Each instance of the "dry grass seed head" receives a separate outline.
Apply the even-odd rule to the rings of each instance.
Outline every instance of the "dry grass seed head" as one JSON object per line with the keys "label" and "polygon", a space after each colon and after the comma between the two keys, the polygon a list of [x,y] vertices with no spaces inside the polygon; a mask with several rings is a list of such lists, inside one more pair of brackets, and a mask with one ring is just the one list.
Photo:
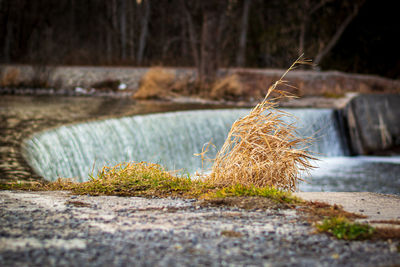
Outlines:
{"label": "dry grass seed head", "polygon": [[[224,144],[221,149],[217,154],[210,175],[207,179],[213,183],[222,186],[228,186],[238,184],[249,186],[263,187],[268,186],[290,191],[295,191],[299,180],[301,180],[301,170],[306,171],[313,167],[309,160],[313,159],[310,153],[306,151],[307,144],[311,141],[310,138],[299,137],[293,124],[289,124],[284,121],[285,118],[293,116],[283,111],[276,109],[277,101],[283,98],[292,97],[284,92],[276,89],[277,86],[284,83],[283,77],[270,87],[263,101],[251,110],[250,114],[236,121],[233,125]],[[296,61],[284,75],[296,65],[301,61]],[[277,96],[271,99],[270,96],[273,91]]]}

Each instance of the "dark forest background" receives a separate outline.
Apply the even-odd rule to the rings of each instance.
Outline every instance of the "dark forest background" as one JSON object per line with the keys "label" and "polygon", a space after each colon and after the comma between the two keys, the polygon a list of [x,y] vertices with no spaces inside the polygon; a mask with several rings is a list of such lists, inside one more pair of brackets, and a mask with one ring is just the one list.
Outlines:
{"label": "dark forest background", "polygon": [[350,1],[340,0],[214,0],[103,0],[0,0],[0,63],[55,64],[71,65],[192,66],[200,67],[211,64],[211,68],[228,67],[287,68],[301,53],[312,59],[322,70],[335,69],[350,72],[376,74],[392,78],[400,78],[399,36],[398,9],[395,1],[359,0]]}

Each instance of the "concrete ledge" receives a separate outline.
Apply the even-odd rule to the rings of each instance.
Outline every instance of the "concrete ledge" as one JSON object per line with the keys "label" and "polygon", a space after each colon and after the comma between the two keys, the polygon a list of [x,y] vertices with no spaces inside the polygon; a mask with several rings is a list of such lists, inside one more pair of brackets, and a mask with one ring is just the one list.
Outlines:
{"label": "concrete ledge", "polygon": [[[70,195],[66,192],[32,192],[0,191],[0,266],[205,266],[395,266],[400,260],[397,240],[385,241],[373,240],[352,242],[334,239],[324,234],[316,234],[314,228],[298,216],[295,210],[243,210],[232,207],[203,207],[191,200],[167,199],[151,199],[109,196],[99,197]],[[334,202],[346,198],[349,206],[361,197],[370,197],[362,193],[337,193]],[[386,205],[400,207],[399,199],[380,197],[376,199],[373,193],[371,202],[381,207]],[[325,200],[332,199],[332,193],[311,193],[310,197]],[[367,210],[367,206],[361,205],[363,209]]]}
{"label": "concrete ledge", "polygon": [[[400,196],[382,194],[367,192],[297,192],[295,195],[305,200],[324,202],[333,205],[335,204],[340,205],[347,211],[367,216],[367,218],[360,220],[371,224],[375,226],[379,226],[375,223],[370,223],[372,221],[378,221],[399,220],[400,223]],[[396,225],[378,224],[381,226],[400,227],[400,225]]]}
{"label": "concrete ledge", "polygon": [[374,154],[381,151],[390,150],[400,146],[400,94],[384,94],[380,95],[360,95],[352,99],[340,112],[345,127],[348,133],[350,150],[352,154],[361,155]]}

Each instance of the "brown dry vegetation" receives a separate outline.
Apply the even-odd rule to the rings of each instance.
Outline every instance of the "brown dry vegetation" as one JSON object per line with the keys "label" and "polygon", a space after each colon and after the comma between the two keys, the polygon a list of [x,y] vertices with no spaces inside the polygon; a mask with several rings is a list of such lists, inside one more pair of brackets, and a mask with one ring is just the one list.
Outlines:
{"label": "brown dry vegetation", "polygon": [[178,79],[173,73],[160,67],[153,68],[150,68],[148,72],[142,77],[138,91],[132,97],[136,99],[168,99],[177,96],[195,96],[217,100],[225,99],[226,100],[236,100],[236,99],[248,97],[243,89],[244,87],[237,74],[235,74],[220,78],[211,84],[202,84],[200,81],[194,80],[188,77],[182,77]]}
{"label": "brown dry vegetation", "polygon": [[213,99],[224,99],[233,100],[243,96],[244,91],[243,90],[243,85],[240,81],[238,75],[234,74],[225,77],[218,80],[212,85],[210,90],[209,97]]}
{"label": "brown dry vegetation", "polygon": [[1,77],[0,83],[0,87],[12,87],[17,86],[19,82],[18,81],[20,74],[20,70],[16,68],[11,68],[6,71],[5,70],[3,74]]}
{"label": "brown dry vegetation", "polygon": [[[392,240],[392,239],[396,240],[400,240],[400,230],[399,228],[389,227],[378,227],[376,228],[375,229],[375,233],[373,237],[375,239],[388,240]],[[400,246],[399,248],[399,253],[400,251]]]}
{"label": "brown dry vegetation", "polygon": [[[250,114],[236,121],[233,125],[223,146],[214,160],[211,173],[206,179],[213,184],[220,186],[227,186],[239,184],[246,186],[250,186],[263,187],[268,186],[290,191],[296,190],[298,181],[301,180],[300,171],[306,171],[313,167],[310,163],[310,159],[313,159],[310,153],[305,150],[311,139],[299,137],[296,132],[296,128],[294,125],[285,123],[283,119],[292,115],[276,109],[278,100],[290,97],[287,93],[277,89],[278,85],[284,84],[283,77],[296,65],[303,62],[296,61],[282,77],[270,87],[263,101],[251,110]],[[270,98],[272,92],[277,93],[278,97]]]}
{"label": "brown dry vegetation", "polygon": [[221,236],[223,236],[233,238],[239,238],[243,236],[243,234],[239,232],[231,230],[225,230],[221,232]]}
{"label": "brown dry vegetation", "polygon": [[366,216],[345,211],[342,206],[336,205],[331,205],[323,202],[315,201],[308,201],[305,205],[299,206],[298,211],[306,213],[304,219],[310,222],[315,222],[320,221],[326,218],[333,217],[338,217],[345,218],[351,220],[363,218],[366,218]]}
{"label": "brown dry vegetation", "polygon": [[56,68],[56,66],[38,65],[32,65],[30,69],[28,74],[22,69],[18,67],[4,67],[2,71],[0,71],[0,87],[19,88],[48,88],[52,87],[57,88],[62,88],[62,83],[61,78],[51,82],[51,77]]}
{"label": "brown dry vegetation", "polygon": [[400,220],[373,220],[369,222],[372,223],[387,224],[397,225],[400,225]]}
{"label": "brown dry vegetation", "polygon": [[155,67],[150,69],[142,78],[140,82],[140,86],[137,92],[133,96],[134,98],[139,99],[162,99],[172,95],[171,89],[175,80],[175,75],[169,72],[164,69],[159,67]]}

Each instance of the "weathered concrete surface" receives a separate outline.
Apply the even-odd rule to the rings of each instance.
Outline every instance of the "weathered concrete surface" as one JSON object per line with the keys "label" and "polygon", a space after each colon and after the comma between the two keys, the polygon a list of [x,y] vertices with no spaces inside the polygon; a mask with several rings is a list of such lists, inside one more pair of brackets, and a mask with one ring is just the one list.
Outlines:
{"label": "weathered concrete surface", "polygon": [[[295,194],[305,200],[325,202],[332,205],[334,204],[341,205],[347,211],[367,216],[367,218],[360,220],[365,222],[380,221],[385,221],[396,220],[400,222],[400,197],[395,195],[390,195],[366,192],[299,192]],[[394,226],[389,224],[384,226]],[[381,223],[379,226],[383,226]],[[396,226],[400,228],[400,225]],[[371,223],[375,225],[377,224]]]}
{"label": "weathered concrete surface", "polygon": [[350,102],[341,112],[344,123],[347,127],[349,138],[350,150],[355,154],[364,155],[371,154],[390,149],[400,146],[400,94],[384,94],[382,95],[360,95],[352,99]]}
{"label": "weathered concrete surface", "polygon": [[322,234],[315,234],[312,226],[301,220],[295,210],[245,210],[229,207],[203,207],[193,200],[165,199],[148,199],[133,197],[106,197],[72,196],[65,192],[22,192],[0,191],[0,266],[308,266],[391,266],[400,262],[399,241],[361,241],[351,242],[337,240]]}

